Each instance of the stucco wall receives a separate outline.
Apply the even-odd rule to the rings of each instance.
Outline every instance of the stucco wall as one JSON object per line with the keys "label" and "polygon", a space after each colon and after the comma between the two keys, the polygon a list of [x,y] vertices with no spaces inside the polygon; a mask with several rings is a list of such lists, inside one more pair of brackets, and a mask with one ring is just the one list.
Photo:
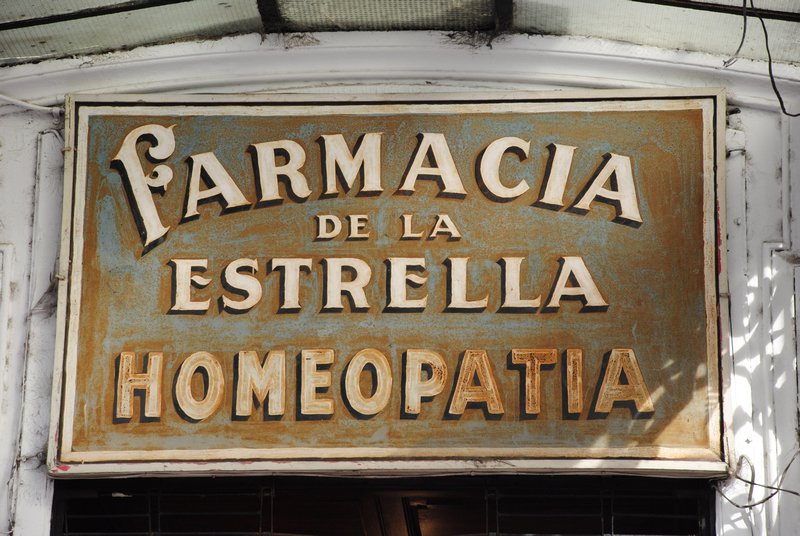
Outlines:
{"label": "stucco wall", "polygon": [[[791,214],[800,210],[800,189],[791,185],[800,175],[800,121],[781,115],[763,64],[741,60],[728,69],[721,68],[725,58],[587,39],[517,36],[493,41],[490,47],[456,35],[416,33],[354,33],[272,36],[251,35],[211,42],[189,42],[100,56],[55,61],[0,70],[0,94],[58,107],[67,93],[250,92],[409,92],[584,88],[681,87],[725,86],[729,99],[726,220],[728,232],[727,270],[730,295],[722,294],[723,323],[729,324],[730,337],[723,341],[723,377],[731,470],[761,483],[775,485],[798,450],[798,383],[796,363],[795,276],[800,225]],[[0,534],[48,535],[52,487],[44,463],[49,429],[55,319],[56,258],[60,239],[63,117],[6,104],[0,107],[0,359],[3,363],[0,375],[0,481]],[[720,495],[716,504],[719,534],[800,534],[800,509],[795,496],[780,494],[754,508],[738,508]],[[780,65],[775,68],[789,108],[800,112],[800,68]],[[740,504],[760,501],[770,490],[756,488],[749,499],[747,485],[734,479],[720,485],[727,496]],[[800,489],[800,462],[794,462],[781,482],[788,489]]]}

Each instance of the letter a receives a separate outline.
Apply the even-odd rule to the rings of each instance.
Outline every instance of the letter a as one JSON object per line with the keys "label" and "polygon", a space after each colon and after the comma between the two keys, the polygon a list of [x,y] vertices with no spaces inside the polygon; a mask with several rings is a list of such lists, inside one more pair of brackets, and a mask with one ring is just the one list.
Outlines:
{"label": "letter a", "polygon": [[463,414],[469,402],[486,404],[487,411],[492,414],[503,414],[504,410],[496,380],[493,374],[491,364],[487,352],[483,350],[465,350],[463,360],[455,382],[455,388],[448,412],[453,415],[459,415]]}
{"label": "letter a", "polygon": [[[591,182],[580,200],[575,204],[574,208],[586,211],[590,210],[591,203],[598,197],[601,201],[609,202],[617,207],[617,219],[627,220],[631,222],[642,223],[633,177],[630,157],[609,153],[605,162],[595,177]],[[609,190],[604,187],[613,174],[616,178],[616,190]]]}
{"label": "letter a", "polygon": [[[562,257],[563,264],[559,273],[558,279],[554,287],[551,299],[547,305],[547,308],[556,308],[560,307],[560,300],[564,295],[580,297],[586,307],[606,307],[608,304],[600,293],[589,272],[582,258],[577,256]],[[566,286],[572,277],[578,286]]]}
{"label": "letter a", "polygon": [[[419,146],[399,191],[413,193],[415,189],[415,182],[419,176],[439,176],[443,194],[465,196],[466,192],[457,169],[445,137],[440,133],[423,133]],[[435,167],[422,166],[430,150],[435,162]]]}
{"label": "letter a", "polygon": [[[633,401],[637,412],[649,413],[654,411],[652,399],[646,386],[636,357],[632,349],[613,349],[610,354],[604,376],[602,380],[594,410],[598,413],[610,413],[614,403],[618,401]],[[622,383],[621,377],[624,372],[627,383]]]}

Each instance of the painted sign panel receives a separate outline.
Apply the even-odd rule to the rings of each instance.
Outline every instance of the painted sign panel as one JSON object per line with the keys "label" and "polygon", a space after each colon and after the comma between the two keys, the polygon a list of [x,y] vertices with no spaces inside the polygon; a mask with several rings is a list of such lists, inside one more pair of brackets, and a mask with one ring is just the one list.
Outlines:
{"label": "painted sign panel", "polygon": [[231,98],[80,97],[69,100],[64,238],[60,341],[56,386],[61,412],[52,449],[51,473],[61,475],[114,472],[231,471],[545,469],[662,469],[713,473],[721,470],[716,297],[718,236],[715,221],[718,113],[725,105],[717,92],[649,93],[529,94],[493,97]]}

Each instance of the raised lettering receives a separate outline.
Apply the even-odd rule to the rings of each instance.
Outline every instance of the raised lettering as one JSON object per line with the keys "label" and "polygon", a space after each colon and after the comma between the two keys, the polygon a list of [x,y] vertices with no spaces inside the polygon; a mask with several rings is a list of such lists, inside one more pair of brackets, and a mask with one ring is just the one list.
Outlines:
{"label": "raised lettering", "polygon": [[513,188],[506,187],[501,181],[499,171],[502,158],[505,153],[513,149],[517,150],[523,154],[525,159],[529,157],[530,141],[526,141],[516,137],[505,137],[495,140],[487,146],[481,158],[480,167],[480,178],[483,185],[492,196],[500,200],[511,200],[524,194],[530,188],[524,180],[519,181]]}
{"label": "raised lettering", "polygon": [[[293,140],[278,140],[280,141],[258,143],[250,146],[255,150],[257,164],[256,169],[258,177],[259,196],[259,202],[278,202],[283,200],[278,189],[278,178],[283,177],[288,179],[287,187],[289,194],[303,200],[308,198],[311,193],[307,178],[300,170],[306,161],[306,154],[302,146]],[[283,165],[277,165],[276,154],[280,152],[284,153],[287,157]]]}
{"label": "raised lettering", "polygon": [[[408,171],[399,189],[400,192],[414,192],[417,178],[438,177],[442,193],[461,196],[466,195],[461,179],[444,135],[440,133],[423,133],[421,140]],[[423,166],[430,150],[434,166]]]}
{"label": "raised lettering", "polygon": [[120,162],[123,169],[122,178],[127,182],[133,198],[134,209],[139,219],[137,221],[146,249],[167,234],[169,227],[162,224],[153,199],[153,190],[165,190],[173,177],[173,169],[165,164],[156,165],[150,174],[145,174],[136,146],[140,140],[153,138],[154,142],[147,150],[147,156],[157,161],[162,161],[170,157],[175,150],[174,125],[167,127],[155,124],[148,124],[134,129],[127,134],[120,149],[113,159],[113,162]]}
{"label": "raised lettering", "polygon": [[172,259],[168,262],[173,266],[173,279],[174,285],[171,311],[182,312],[200,312],[207,311],[210,305],[210,300],[197,301],[193,301],[191,295],[191,287],[203,288],[210,284],[212,280],[192,273],[196,271],[205,271],[208,265],[208,259]]}
{"label": "raised lettering", "polygon": [[[609,153],[600,170],[588,186],[585,193],[579,201],[574,205],[576,209],[589,211],[592,202],[597,198],[614,206],[617,210],[617,218],[631,222],[642,223],[634,182],[630,157]],[[616,179],[616,190],[610,190],[604,187],[613,174]]]}
{"label": "raised lettering", "polygon": [[449,276],[450,298],[446,308],[449,310],[480,310],[485,308],[488,304],[488,295],[478,300],[471,300],[467,299],[467,264],[470,257],[455,257],[448,259],[449,267]]}
{"label": "raised lettering", "polygon": [[322,135],[325,153],[325,195],[337,195],[338,191],[336,186],[337,168],[341,173],[340,178],[347,192],[354,186],[356,178],[361,170],[363,170],[363,180],[361,193],[378,193],[382,191],[381,182],[381,133],[367,133],[363,137],[355,156],[351,153],[342,134]]}
{"label": "raised lettering", "polygon": [[298,310],[302,307],[299,300],[300,286],[300,272],[304,269],[310,270],[312,261],[312,258],[273,258],[271,261],[271,266],[273,270],[282,269],[283,280],[282,283],[282,292],[283,300],[279,307],[280,310]]}
{"label": "raised lettering", "polygon": [[[352,409],[364,416],[374,415],[383,410],[390,401],[392,386],[392,371],[388,360],[383,353],[375,349],[369,348],[359,351],[349,362],[345,376],[345,396]],[[360,383],[361,376],[366,366],[371,366],[374,371],[374,392],[369,396],[365,396],[361,390]]]}
{"label": "raised lettering", "polygon": [[146,372],[134,373],[133,368],[136,356],[135,352],[121,352],[119,359],[117,390],[117,397],[115,411],[115,417],[121,419],[129,419],[133,417],[132,401],[135,390],[144,390],[145,401],[144,408],[144,417],[151,418],[157,418],[161,417],[162,408],[161,397],[162,369],[163,354],[159,352],[149,352],[146,364]]}
{"label": "raised lettering", "polygon": [[539,307],[541,302],[541,296],[528,300],[523,300],[520,295],[521,291],[521,265],[524,260],[524,257],[502,257],[500,261],[503,267],[504,278],[503,281],[503,301],[501,306],[501,310],[531,310]]}
{"label": "raised lettering", "polygon": [[301,351],[301,385],[300,412],[304,415],[333,415],[333,400],[328,398],[318,398],[316,389],[327,388],[331,386],[332,378],[330,370],[319,370],[319,365],[331,365],[334,360],[334,351],[330,349],[310,349]]}
{"label": "raised lettering", "polygon": [[252,275],[258,271],[258,262],[254,259],[241,258],[233,261],[227,265],[223,273],[223,279],[224,285],[236,292],[244,294],[244,298],[240,300],[234,300],[226,296],[222,296],[223,307],[230,312],[244,312],[249,310],[257,304],[261,300],[262,294],[262,285],[260,281]]}
{"label": "raised lettering", "polygon": [[460,369],[457,374],[453,396],[448,412],[454,415],[459,415],[464,413],[467,403],[481,403],[485,404],[488,412],[492,414],[503,414],[504,410],[496,380],[493,374],[490,360],[486,351],[482,350],[466,350],[463,359]]}
{"label": "raised lettering", "polygon": [[556,363],[557,357],[557,349],[512,349],[512,363],[525,366],[525,405],[524,412],[530,414],[539,414],[541,411],[541,371],[542,365],[552,365]]}
{"label": "raised lettering", "polygon": [[421,298],[415,299],[408,299],[407,294],[407,285],[409,282],[416,287],[423,285],[428,278],[412,273],[407,272],[409,268],[416,268],[425,269],[425,258],[394,257],[389,259],[389,271],[390,275],[389,294],[387,307],[391,309],[424,309],[427,304],[427,295]]}
{"label": "raised lettering", "polygon": [[[227,209],[246,206],[251,203],[244,196],[228,173],[213,153],[207,152],[188,157],[191,171],[189,181],[184,219],[199,215],[198,204],[201,200],[222,197],[222,205]],[[200,191],[201,180],[205,182],[210,187]]]}
{"label": "raised lettering", "polygon": [[[433,351],[424,349],[409,349],[406,353],[404,397],[404,413],[411,415],[420,414],[422,398],[431,398],[441,393],[444,388],[447,377],[447,366],[442,356]],[[431,371],[427,379],[423,380],[423,368],[427,368]]]}
{"label": "raised lettering", "polygon": [[[633,401],[637,412],[644,413],[650,413],[654,411],[653,403],[647,388],[633,349],[613,349],[609,356],[607,366],[599,389],[594,411],[598,413],[610,413],[615,402],[622,401]],[[622,377],[623,373],[627,383],[623,383]]]}
{"label": "raised lettering", "polygon": [[[370,282],[372,272],[370,267],[365,261],[355,258],[324,258],[326,277],[326,297],[323,309],[328,310],[344,310],[343,293],[348,293],[352,301],[352,310],[366,310],[370,308],[363,288]],[[348,281],[343,280],[343,273],[346,270],[355,274],[352,280]]]}
{"label": "raised lettering", "polygon": [[564,205],[563,197],[567,181],[570,171],[573,157],[576,147],[572,146],[555,144],[553,143],[548,146],[551,152],[549,170],[544,179],[544,190],[539,202],[548,205],[560,207]]}
{"label": "raised lettering", "polygon": [[269,351],[262,364],[260,363],[258,353],[254,351],[243,351],[238,353],[238,382],[236,388],[236,397],[235,416],[240,417],[247,417],[253,414],[253,396],[263,406],[266,399],[267,401],[266,413],[272,416],[284,415],[286,382],[285,365],[285,351]]}
{"label": "raised lettering", "polygon": [[565,366],[567,402],[567,413],[574,414],[580,414],[583,410],[583,353],[581,349],[567,349]]}
{"label": "raised lettering", "polygon": [[[580,297],[586,307],[604,307],[608,305],[600,293],[585,265],[584,260],[580,257],[574,256],[562,257],[563,263],[549,303],[547,305],[548,308],[556,308],[560,307],[560,301],[563,296],[573,296]],[[572,277],[577,284],[576,286],[567,286]]]}
{"label": "raised lettering", "polygon": [[[178,408],[183,414],[191,420],[199,421],[207,418],[214,414],[221,404],[224,392],[224,373],[221,366],[214,356],[207,352],[202,351],[191,354],[181,365],[175,383],[175,397]],[[194,376],[202,369],[205,386],[203,397],[199,399],[194,396],[192,385]]]}

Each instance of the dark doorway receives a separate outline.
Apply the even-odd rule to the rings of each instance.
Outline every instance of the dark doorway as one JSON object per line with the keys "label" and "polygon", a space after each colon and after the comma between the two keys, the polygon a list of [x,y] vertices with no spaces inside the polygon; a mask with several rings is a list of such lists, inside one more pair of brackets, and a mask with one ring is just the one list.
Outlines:
{"label": "dark doorway", "polygon": [[467,477],[382,479],[310,477],[199,478],[56,481],[52,536],[109,535],[152,536],[184,535],[275,536],[355,536],[556,535],[687,535],[710,536],[713,532],[713,486],[704,480],[621,477],[489,476]]}

